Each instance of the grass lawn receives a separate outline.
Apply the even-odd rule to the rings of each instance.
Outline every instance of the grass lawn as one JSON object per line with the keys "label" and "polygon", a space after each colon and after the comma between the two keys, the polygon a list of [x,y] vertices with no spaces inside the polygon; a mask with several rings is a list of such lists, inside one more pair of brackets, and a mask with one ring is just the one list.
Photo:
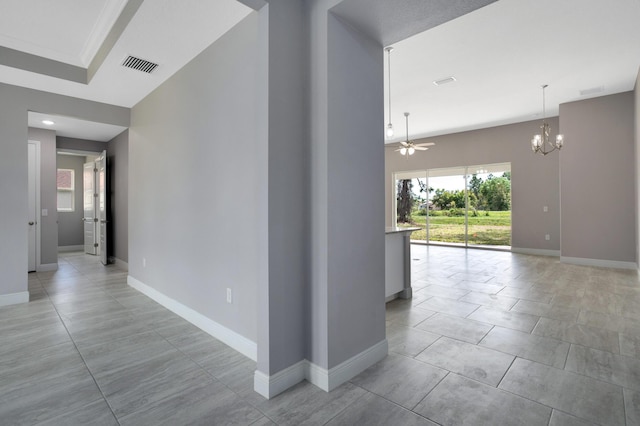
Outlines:
{"label": "grass lawn", "polygon": [[[511,231],[511,211],[492,212],[487,217],[484,212],[480,212],[476,217],[471,216],[468,218],[469,230],[469,244],[490,245],[510,245]],[[464,243],[465,239],[464,233],[465,229],[464,224],[465,220],[464,216],[429,216],[430,228],[430,240],[441,242]],[[416,240],[426,240],[426,216],[422,216],[414,212],[411,218],[413,223],[399,224],[399,226],[418,226],[423,229],[413,232],[410,238]]]}

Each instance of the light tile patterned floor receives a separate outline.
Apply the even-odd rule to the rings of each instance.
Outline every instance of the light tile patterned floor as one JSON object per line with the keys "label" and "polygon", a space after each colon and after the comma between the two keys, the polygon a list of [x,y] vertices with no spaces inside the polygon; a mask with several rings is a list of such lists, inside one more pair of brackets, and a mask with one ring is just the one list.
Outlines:
{"label": "light tile patterned floor", "polygon": [[329,394],[305,382],[269,401],[252,391],[254,363],[126,285],[126,273],[113,266],[103,267],[93,257],[76,254],[61,255],[59,272],[29,274],[30,303],[0,308],[0,425],[186,425],[190,424],[287,425],[626,425],[637,425],[640,421],[640,283],[637,272],[561,264],[558,259],[491,251],[416,245],[412,247],[414,299],[387,303],[387,335],[391,355]]}

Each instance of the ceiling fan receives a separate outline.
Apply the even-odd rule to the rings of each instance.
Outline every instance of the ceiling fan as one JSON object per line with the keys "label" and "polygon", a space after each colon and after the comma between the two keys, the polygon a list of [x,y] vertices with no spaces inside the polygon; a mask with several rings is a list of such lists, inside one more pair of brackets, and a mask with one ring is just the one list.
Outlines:
{"label": "ceiling fan", "polygon": [[423,143],[417,144],[409,140],[408,131],[408,121],[409,112],[404,113],[406,124],[406,141],[400,141],[400,147],[394,151],[399,152],[401,155],[406,156],[413,155],[417,151],[424,151],[428,150],[427,146],[434,146],[436,143]]}

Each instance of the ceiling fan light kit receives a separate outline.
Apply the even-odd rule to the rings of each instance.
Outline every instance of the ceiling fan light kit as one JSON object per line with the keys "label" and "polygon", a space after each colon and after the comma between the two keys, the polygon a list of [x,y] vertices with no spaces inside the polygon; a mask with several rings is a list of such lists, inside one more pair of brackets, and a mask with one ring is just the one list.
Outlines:
{"label": "ceiling fan light kit", "polygon": [[534,135],[531,141],[531,148],[534,153],[538,153],[544,156],[556,150],[560,150],[563,146],[564,142],[564,137],[562,134],[558,134],[554,144],[549,139],[551,131],[550,125],[546,122],[545,109],[545,90],[548,85],[541,85],[543,93],[543,121],[541,127],[541,134]]}
{"label": "ceiling fan light kit", "polygon": [[404,113],[406,124],[406,141],[400,142],[401,147],[395,151],[399,152],[403,156],[408,157],[412,155],[417,151],[424,151],[428,150],[427,146],[432,146],[436,143],[426,143],[416,144],[412,141],[409,140],[408,123],[408,116],[410,115],[409,111]]}

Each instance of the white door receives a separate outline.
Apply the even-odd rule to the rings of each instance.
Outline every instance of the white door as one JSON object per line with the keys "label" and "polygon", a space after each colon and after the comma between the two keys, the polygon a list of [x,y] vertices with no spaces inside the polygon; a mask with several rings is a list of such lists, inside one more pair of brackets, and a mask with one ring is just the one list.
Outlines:
{"label": "white door", "polygon": [[108,256],[107,249],[108,245],[107,236],[107,195],[106,191],[107,173],[107,160],[106,151],[103,151],[96,161],[98,193],[98,206],[99,232],[99,253],[102,264],[107,265],[108,263]]}
{"label": "white door", "polygon": [[83,175],[83,205],[84,213],[83,217],[84,229],[84,245],[85,253],[95,255],[97,254],[98,242],[97,235],[98,223],[97,225],[98,218],[96,212],[96,198],[97,194],[96,189],[96,164],[92,162],[84,164]]}
{"label": "white door", "polygon": [[28,215],[27,219],[28,233],[28,272],[36,271],[37,261],[37,229],[38,223],[37,218],[38,202],[38,175],[39,177],[38,168],[39,147],[36,143],[28,142]]}

